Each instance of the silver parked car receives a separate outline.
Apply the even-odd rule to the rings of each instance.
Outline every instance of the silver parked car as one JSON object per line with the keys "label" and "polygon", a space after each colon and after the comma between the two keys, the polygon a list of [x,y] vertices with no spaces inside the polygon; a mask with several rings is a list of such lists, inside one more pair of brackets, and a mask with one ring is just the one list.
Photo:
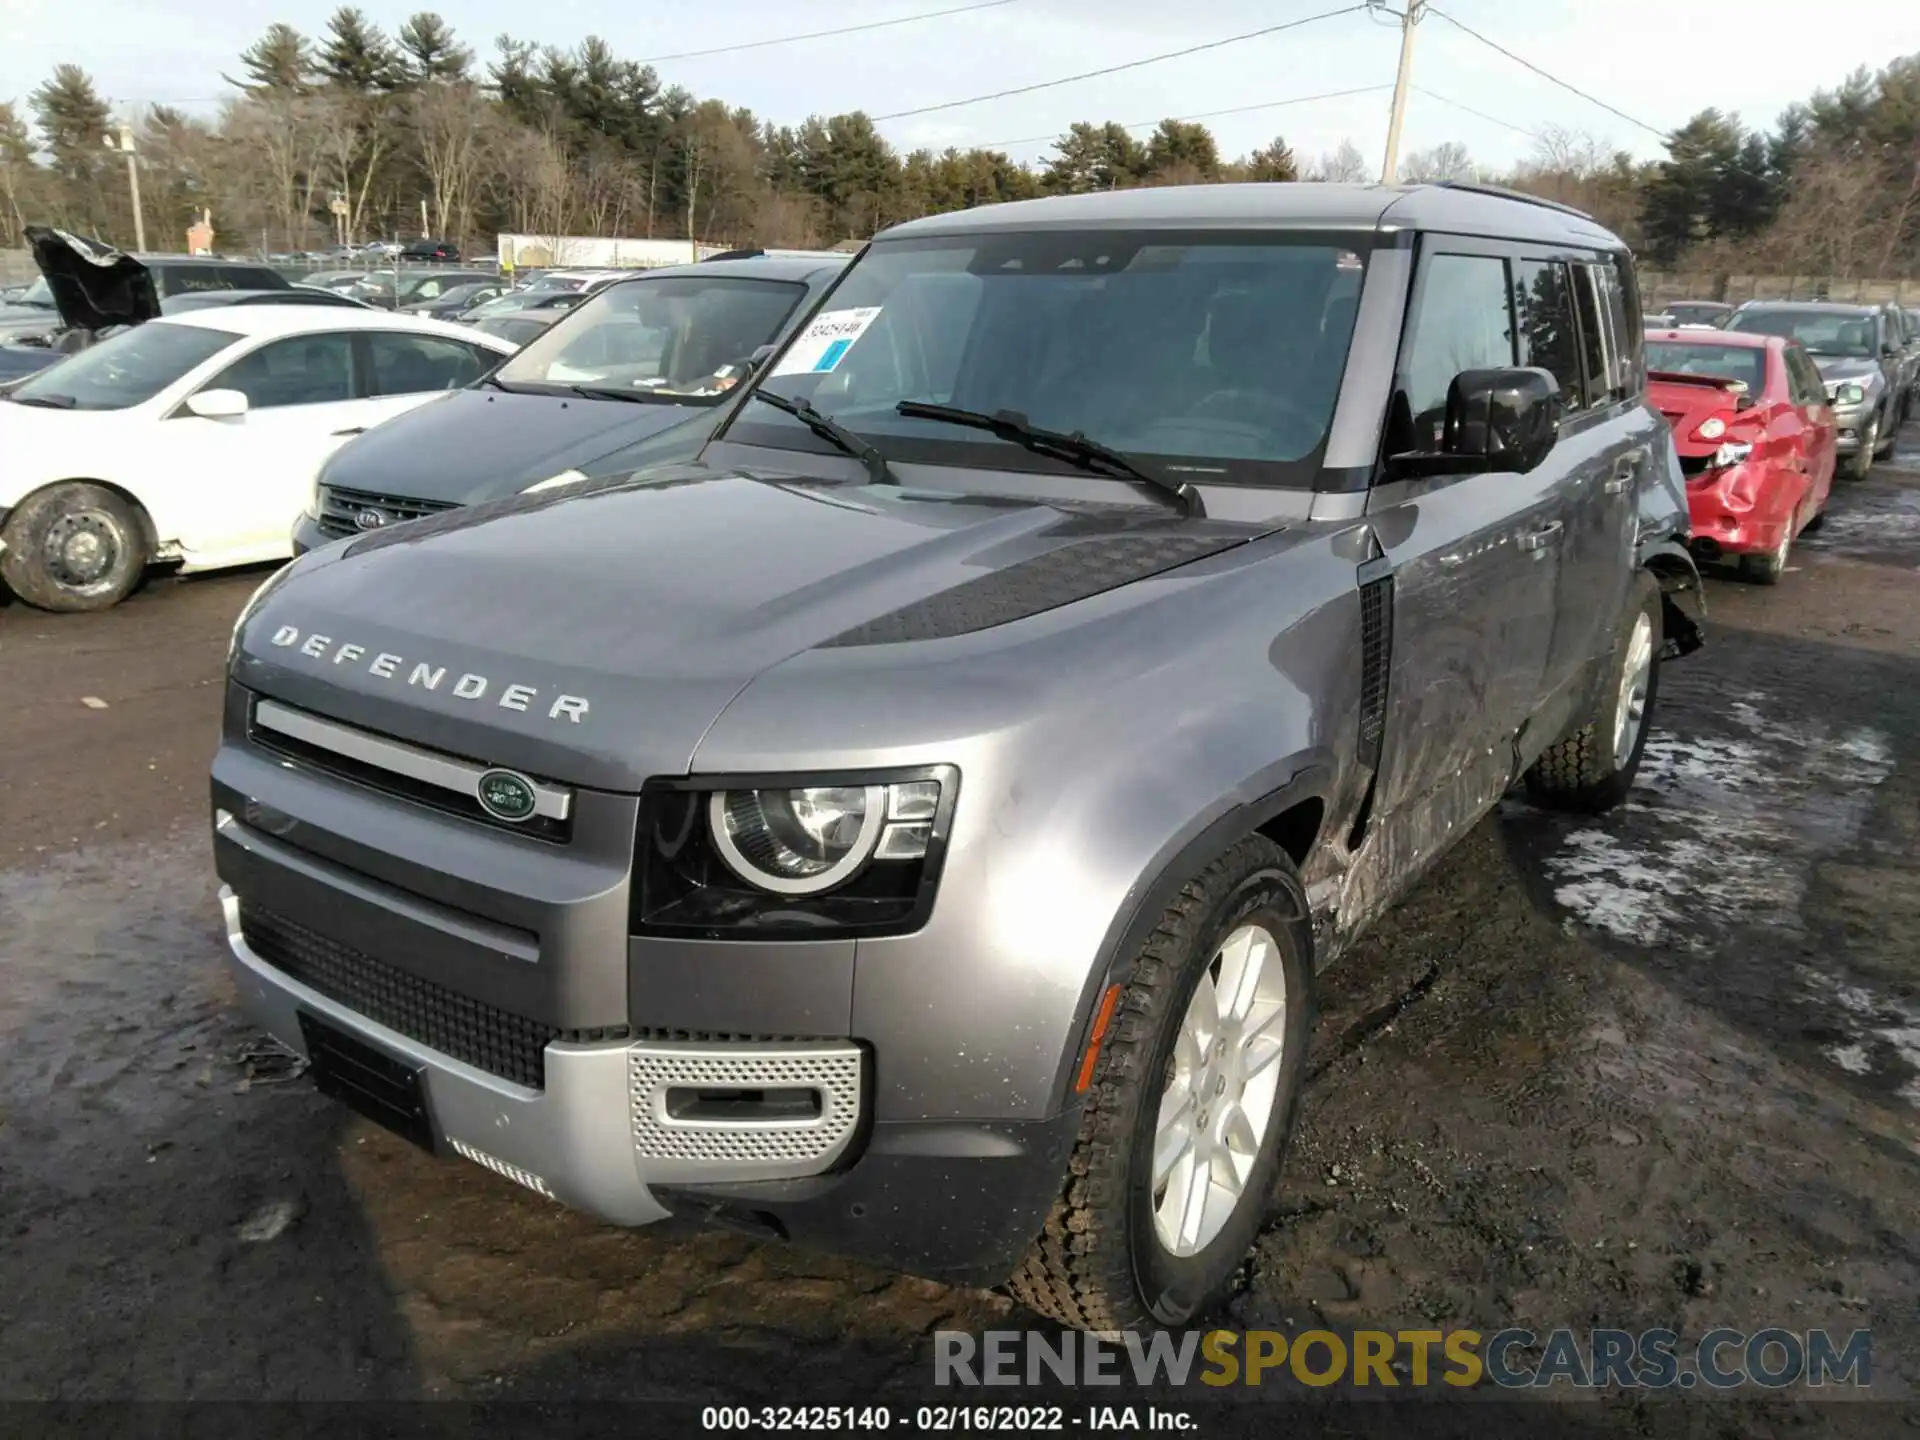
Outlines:
{"label": "silver parked car", "polygon": [[263,585],[236,626],[211,808],[234,976],[256,1020],[310,1058],[320,1087],[427,1146],[619,1224],[706,1217],[951,1280],[1010,1282],[1028,1304],[1073,1327],[1181,1325],[1204,1313],[1242,1261],[1268,1208],[1304,1075],[1315,977],[1520,779],[1543,804],[1596,812],[1621,801],[1639,765],[1664,659],[1700,641],[1672,590],[1693,587],[1684,488],[1665,422],[1646,405],[1635,270],[1621,241],[1578,212],[1479,187],[1226,186],[1088,194],[937,215],[880,234],[734,401],[696,462],[453,510],[312,552]]}
{"label": "silver parked car", "polygon": [[1741,305],[1724,326],[1729,330],[1785,336],[1797,340],[1815,362],[1823,378],[1836,421],[1837,453],[1848,475],[1863,479],[1875,461],[1892,452],[1904,411],[1907,386],[1902,347],[1881,307],[1867,305],[1813,302],[1754,301]]}

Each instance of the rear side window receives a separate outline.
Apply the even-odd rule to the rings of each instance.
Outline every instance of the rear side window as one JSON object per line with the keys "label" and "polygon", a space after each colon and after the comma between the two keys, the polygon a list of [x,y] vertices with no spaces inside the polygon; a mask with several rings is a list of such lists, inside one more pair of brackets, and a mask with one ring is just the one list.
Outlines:
{"label": "rear side window", "polygon": [[1643,390],[1645,376],[1643,303],[1638,287],[1636,272],[1630,257],[1617,253],[1614,257],[1615,289],[1620,301],[1620,353],[1626,367],[1626,377],[1630,393],[1637,394]]}
{"label": "rear side window", "polygon": [[369,394],[381,396],[402,395],[455,389],[474,381],[491,368],[491,360],[482,364],[479,349],[449,338],[376,331],[366,337],[371,365]]}
{"label": "rear side window", "polygon": [[1515,338],[1508,267],[1503,258],[1437,253],[1427,262],[1407,342],[1400,388],[1405,407],[1394,406],[1399,429],[1411,422],[1411,432],[1389,437],[1392,452],[1438,449],[1448,391],[1454,377],[1464,370],[1508,368],[1515,364]]}
{"label": "rear side window", "polygon": [[1522,348],[1522,363],[1547,370],[1558,381],[1568,414],[1586,408],[1584,382],[1580,363],[1579,340],[1569,269],[1565,262],[1522,260],[1513,263],[1513,294]]}
{"label": "rear side window", "polygon": [[1827,398],[1824,381],[1811,357],[1798,344],[1789,344],[1783,352],[1790,377],[1795,381],[1796,403],[1814,405],[1826,404]]}

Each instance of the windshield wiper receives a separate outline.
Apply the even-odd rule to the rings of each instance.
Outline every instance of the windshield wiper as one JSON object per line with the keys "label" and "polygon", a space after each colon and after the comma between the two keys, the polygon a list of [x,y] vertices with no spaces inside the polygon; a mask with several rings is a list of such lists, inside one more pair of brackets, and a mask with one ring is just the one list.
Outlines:
{"label": "windshield wiper", "polygon": [[12,394],[7,397],[17,404],[64,410],[76,409],[76,397],[60,394],[26,396]]}
{"label": "windshield wiper", "polygon": [[809,402],[757,389],[751,398],[770,404],[797,419],[814,433],[863,463],[874,483],[899,485],[900,481],[892,471],[883,454],[875,447],[812,406]]}
{"label": "windshield wiper", "polygon": [[598,387],[574,384],[567,387],[575,393],[588,398],[603,399],[613,399],[641,403],[659,403],[662,398],[651,392],[636,390],[625,390],[614,387]]}
{"label": "windshield wiper", "polygon": [[1067,434],[1035,427],[1024,415],[1012,411],[984,412],[919,401],[902,401],[895,407],[898,414],[911,418],[923,418],[986,431],[1035,453],[1061,460],[1088,471],[1133,482],[1173,502],[1185,518],[1206,518],[1204,502],[1196,487],[1145,471],[1122,453],[1078,433]]}

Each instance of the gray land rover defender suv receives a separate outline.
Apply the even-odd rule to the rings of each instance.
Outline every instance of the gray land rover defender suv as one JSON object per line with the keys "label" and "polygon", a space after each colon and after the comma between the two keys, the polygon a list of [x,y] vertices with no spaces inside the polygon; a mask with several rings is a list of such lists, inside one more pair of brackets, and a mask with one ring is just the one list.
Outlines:
{"label": "gray land rover defender suv", "polygon": [[250,1013],[309,1060],[320,1087],[421,1143],[619,1224],[702,1217],[960,1282],[999,1282],[1064,1324],[1100,1329],[1187,1323],[1217,1298],[1266,1216],[1303,1075],[1315,977],[1520,779],[1541,803],[1598,811],[1622,799],[1640,760],[1662,660],[1699,642],[1674,592],[1695,586],[1681,477],[1664,422],[1643,401],[1640,311],[1629,254],[1577,212],[1476,188],[1246,185],[1082,195],[936,215],[879,235],[732,406],[695,462],[479,504],[314,552],[269,579],[236,624],[211,809],[233,969]]}

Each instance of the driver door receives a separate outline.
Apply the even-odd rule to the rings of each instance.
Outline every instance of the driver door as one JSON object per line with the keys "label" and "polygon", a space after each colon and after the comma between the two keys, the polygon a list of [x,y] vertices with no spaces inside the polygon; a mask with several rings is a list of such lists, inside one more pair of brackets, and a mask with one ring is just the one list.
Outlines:
{"label": "driver door", "polygon": [[232,419],[205,419],[182,408],[164,424],[177,466],[202,501],[193,507],[190,530],[179,537],[191,563],[235,564],[290,555],[290,530],[304,503],[312,480],[323,461],[367,423],[366,401],[358,397],[350,332],[304,334],[271,341],[243,355],[200,386],[199,390],[237,390],[248,397],[248,412]]}

